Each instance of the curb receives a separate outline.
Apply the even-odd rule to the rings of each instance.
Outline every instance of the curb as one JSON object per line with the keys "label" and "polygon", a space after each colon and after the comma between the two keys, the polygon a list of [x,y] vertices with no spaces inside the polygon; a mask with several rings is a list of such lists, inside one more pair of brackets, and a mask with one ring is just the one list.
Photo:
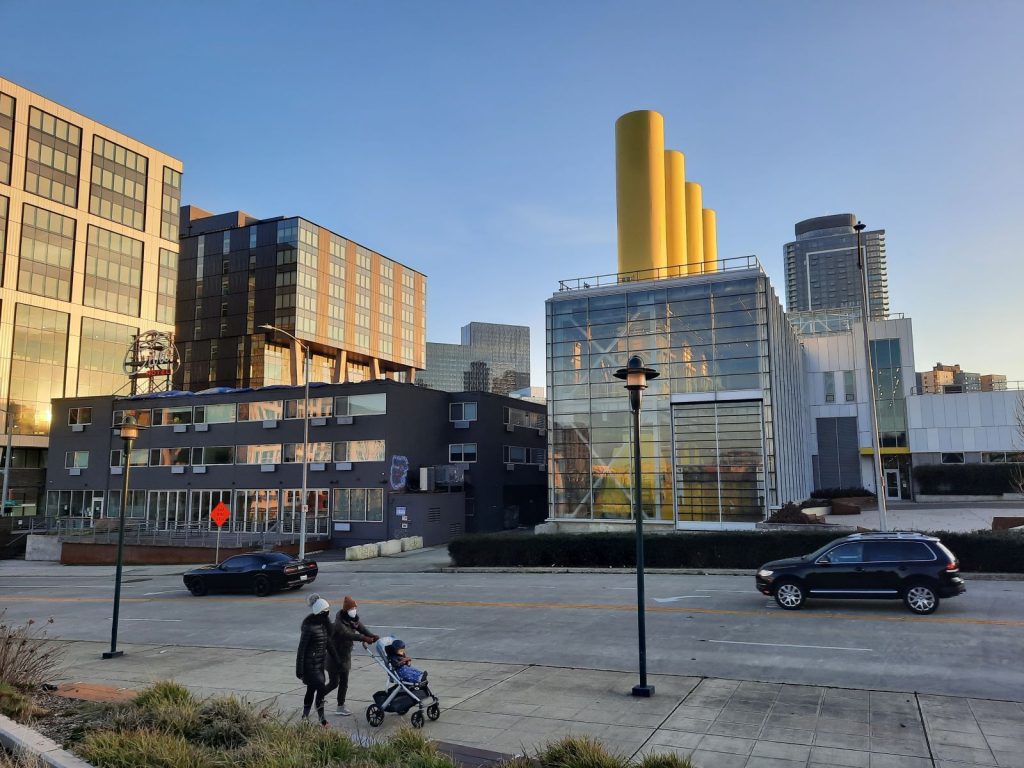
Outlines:
{"label": "curb", "polygon": [[16,755],[20,753],[36,756],[46,765],[52,768],[93,768],[93,766],[62,748],[59,744],[35,731],[0,714],[0,744]]}
{"label": "curb", "polygon": [[[636,574],[636,568],[556,567],[443,567],[438,570],[443,573],[492,573],[515,574],[604,574],[615,575]],[[645,574],[670,575],[724,576],[740,576],[753,577],[757,569],[732,569],[658,568],[645,568]],[[962,572],[965,581],[1024,581],[1024,573],[1004,573]]]}

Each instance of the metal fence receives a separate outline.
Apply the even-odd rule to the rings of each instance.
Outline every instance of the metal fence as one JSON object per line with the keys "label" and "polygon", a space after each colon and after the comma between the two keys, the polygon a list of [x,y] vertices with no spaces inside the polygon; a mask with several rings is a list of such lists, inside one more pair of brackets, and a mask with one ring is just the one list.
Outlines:
{"label": "metal fence", "polygon": [[[127,519],[125,523],[124,543],[130,545],[212,547],[218,544],[218,531],[195,524],[181,527],[174,530],[157,529],[144,520]],[[62,541],[78,543],[116,544],[119,537],[119,520],[115,518],[104,518],[94,521],[87,518],[62,518],[56,520],[56,526],[54,530]],[[259,547],[264,548],[286,544],[298,543],[300,536],[293,532],[257,531],[259,532],[225,531],[219,534],[219,546],[224,547]],[[327,533],[306,533],[307,542],[328,539]]]}

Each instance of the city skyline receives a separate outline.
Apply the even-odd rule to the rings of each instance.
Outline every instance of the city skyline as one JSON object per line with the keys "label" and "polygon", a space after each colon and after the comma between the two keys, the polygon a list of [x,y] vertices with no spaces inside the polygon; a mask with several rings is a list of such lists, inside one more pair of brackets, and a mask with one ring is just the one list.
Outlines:
{"label": "city skyline", "polygon": [[[112,3],[109,17],[69,3],[56,3],[66,24],[49,31],[50,44],[65,55],[45,57],[31,35],[10,34],[0,54],[0,73],[19,84],[184,160],[182,202],[218,210],[308,216],[429,275],[427,339],[455,342],[464,319],[531,326],[533,384],[543,384],[543,305],[562,279],[615,272],[614,119],[630,109],[657,109],[666,115],[667,141],[687,152],[688,170],[710,190],[703,204],[718,211],[720,257],[755,254],[780,289],[784,281],[783,249],[795,220],[852,210],[870,229],[886,228],[892,310],[914,318],[917,371],[943,358],[1024,381],[1024,363],[1014,336],[1024,314],[1016,295],[1013,222],[1024,198],[1014,179],[1024,155],[1013,134],[1024,110],[1016,77],[1024,58],[1012,38],[1024,11],[1011,3],[988,2],[975,6],[867,3],[852,9],[796,3],[780,7],[749,3],[712,7],[651,2],[628,8],[603,3],[477,7],[466,4],[314,7],[283,17],[269,4],[244,4],[217,5],[195,25],[188,13]],[[30,4],[7,5],[0,12],[10,30],[29,28],[36,13]],[[288,56],[254,57],[252,52],[305,38]],[[121,45],[119,56],[95,57],[89,53],[104,41]],[[518,268],[519,281],[495,280],[496,266]],[[228,23],[247,29],[236,40],[221,33]],[[172,55],[187,40],[190,56]],[[624,44],[630,56],[608,57]],[[274,159],[283,138],[290,150]],[[244,168],[237,157],[259,158]],[[90,62],[70,69],[67,60]]]}

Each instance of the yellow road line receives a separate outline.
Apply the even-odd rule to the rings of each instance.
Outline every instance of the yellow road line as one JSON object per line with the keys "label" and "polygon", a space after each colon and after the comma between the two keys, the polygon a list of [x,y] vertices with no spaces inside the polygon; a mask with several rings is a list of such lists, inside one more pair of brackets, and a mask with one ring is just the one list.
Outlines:
{"label": "yellow road line", "polygon": [[[775,611],[669,606],[654,605],[644,608],[649,613],[719,615],[763,618],[768,617],[870,621],[954,624],[1024,628],[1024,620],[967,618],[935,616],[824,613],[812,610],[794,611]],[[406,599],[362,599],[360,604],[371,605],[413,607],[413,606],[560,610],[585,610],[631,612],[636,610],[636,604],[567,603]],[[111,598],[42,597],[33,596],[0,596],[0,602],[111,603]],[[303,598],[281,596],[264,598],[244,597],[213,598],[220,602],[271,603],[305,603]],[[167,598],[122,598],[123,603],[139,603],[196,600],[201,598],[179,596]],[[340,597],[331,601],[340,604]]]}

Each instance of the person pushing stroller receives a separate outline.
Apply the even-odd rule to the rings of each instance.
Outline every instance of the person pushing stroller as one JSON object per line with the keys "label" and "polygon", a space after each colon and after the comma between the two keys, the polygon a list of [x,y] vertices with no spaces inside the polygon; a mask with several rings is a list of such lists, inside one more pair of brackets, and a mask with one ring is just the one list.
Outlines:
{"label": "person pushing stroller", "polygon": [[407,656],[406,645],[401,639],[395,639],[386,649],[388,661],[402,682],[411,685],[418,685],[427,681],[427,673],[411,665],[412,659]]}

